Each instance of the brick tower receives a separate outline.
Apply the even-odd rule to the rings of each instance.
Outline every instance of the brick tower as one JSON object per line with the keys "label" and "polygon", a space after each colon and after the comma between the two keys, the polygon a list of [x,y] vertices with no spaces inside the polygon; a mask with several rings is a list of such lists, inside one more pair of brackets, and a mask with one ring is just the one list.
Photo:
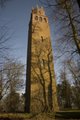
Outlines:
{"label": "brick tower", "polygon": [[54,70],[53,59],[52,52],[51,41],[50,34],[50,30],[47,16],[45,14],[43,7],[37,8],[39,7],[32,9],[31,17],[29,25],[28,42],[27,62],[27,72],[26,79],[27,77],[26,84],[26,92],[25,97],[26,95],[25,105],[26,103],[25,110],[26,112],[30,112],[30,106],[33,111],[37,109],[37,110],[39,109],[44,111],[48,110],[52,110],[57,111],[59,110],[57,99],[56,88],[56,84]]}

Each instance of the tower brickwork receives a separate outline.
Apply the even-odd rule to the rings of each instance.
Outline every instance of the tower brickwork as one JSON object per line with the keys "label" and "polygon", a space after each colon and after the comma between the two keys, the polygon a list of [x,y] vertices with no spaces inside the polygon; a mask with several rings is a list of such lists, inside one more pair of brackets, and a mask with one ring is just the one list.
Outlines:
{"label": "tower brickwork", "polygon": [[[32,9],[31,17],[29,25],[29,33],[28,44],[27,67],[27,71],[26,92],[26,109],[29,108],[30,110],[30,105],[35,107],[33,107],[33,111],[36,106],[38,110],[42,104],[43,110],[51,109],[50,110],[58,111],[59,109],[57,100],[56,87],[56,83],[54,71],[53,59],[51,43],[50,31],[49,24],[47,16],[46,16],[43,8],[42,7],[38,8],[39,7]],[[38,103],[39,101],[39,105]]]}

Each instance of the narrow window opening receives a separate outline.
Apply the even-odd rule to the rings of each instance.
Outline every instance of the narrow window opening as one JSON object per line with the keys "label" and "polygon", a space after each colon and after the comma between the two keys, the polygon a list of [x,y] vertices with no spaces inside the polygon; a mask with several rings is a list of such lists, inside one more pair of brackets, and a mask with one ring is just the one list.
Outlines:
{"label": "narrow window opening", "polygon": [[38,16],[35,16],[35,20],[38,20]]}
{"label": "narrow window opening", "polygon": [[40,16],[39,21],[42,22],[42,17],[41,18]]}
{"label": "narrow window opening", "polygon": [[41,40],[43,43],[43,37],[41,35]]}
{"label": "narrow window opening", "polygon": [[47,20],[48,19],[44,18],[44,21],[47,22]]}

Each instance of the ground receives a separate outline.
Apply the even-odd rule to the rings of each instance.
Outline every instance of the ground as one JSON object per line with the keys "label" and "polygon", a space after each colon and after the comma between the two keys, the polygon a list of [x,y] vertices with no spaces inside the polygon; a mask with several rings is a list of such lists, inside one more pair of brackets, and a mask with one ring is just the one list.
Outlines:
{"label": "ground", "polygon": [[4,113],[0,114],[0,120],[56,120],[54,119],[58,120],[60,120],[64,119],[62,120],[66,119],[70,119],[71,120],[76,119],[80,120],[80,110],[76,111],[62,111],[54,113],[44,113],[32,114],[18,113]]}
{"label": "ground", "polygon": [[54,117],[49,115],[45,113],[33,114],[26,114],[22,113],[24,114],[18,113],[14,114],[10,113],[6,114],[2,113],[4,114],[0,114],[0,120],[54,120]]}

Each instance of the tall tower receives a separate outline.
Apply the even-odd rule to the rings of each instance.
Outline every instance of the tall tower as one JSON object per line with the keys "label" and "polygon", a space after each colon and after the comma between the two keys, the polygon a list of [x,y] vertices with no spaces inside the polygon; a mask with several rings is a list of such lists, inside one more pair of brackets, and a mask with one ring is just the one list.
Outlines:
{"label": "tall tower", "polygon": [[[25,110],[26,112],[30,112],[30,106],[33,111],[37,109],[36,108],[44,111],[48,110],[52,110],[53,109],[54,111],[58,111],[59,108],[58,107],[57,97],[56,90],[56,84],[54,70],[53,59],[52,52],[51,41],[50,34],[50,30],[47,16],[45,14],[43,7],[37,8],[39,7],[32,9],[31,17],[29,25],[28,42],[27,62],[27,72],[26,89],[26,95],[25,105],[26,103]],[[41,105],[41,109],[40,107]]]}

